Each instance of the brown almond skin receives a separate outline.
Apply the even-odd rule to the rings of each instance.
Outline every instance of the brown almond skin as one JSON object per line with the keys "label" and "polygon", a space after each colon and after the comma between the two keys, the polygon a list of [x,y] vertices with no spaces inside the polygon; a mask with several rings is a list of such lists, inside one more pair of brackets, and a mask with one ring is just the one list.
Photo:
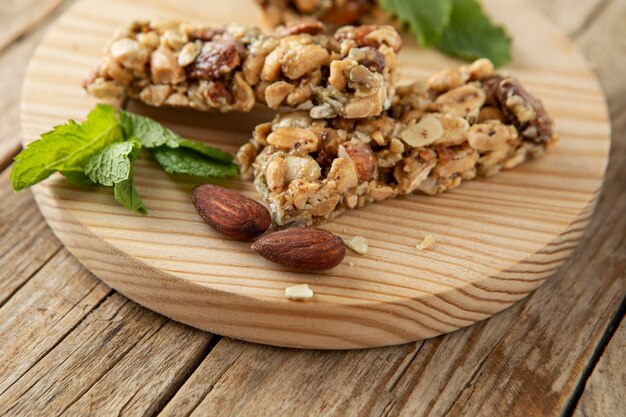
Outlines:
{"label": "brown almond skin", "polygon": [[269,211],[260,203],[231,190],[211,184],[204,184],[195,188],[192,193],[192,201],[201,218],[217,231],[237,240],[249,240],[262,234],[270,227],[271,219]]}
{"label": "brown almond skin", "polygon": [[269,260],[297,270],[308,271],[321,271],[333,268],[343,261],[346,251],[343,242],[339,237],[325,230],[311,227],[297,227],[276,232],[262,237],[252,245],[252,249],[262,256]]}

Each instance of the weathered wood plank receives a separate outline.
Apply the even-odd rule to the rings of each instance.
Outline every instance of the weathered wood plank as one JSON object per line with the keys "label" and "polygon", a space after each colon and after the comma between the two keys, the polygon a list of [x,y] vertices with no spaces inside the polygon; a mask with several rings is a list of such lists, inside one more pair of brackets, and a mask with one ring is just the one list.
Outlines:
{"label": "weathered wood plank", "polygon": [[83,320],[86,315],[112,291],[78,263],[67,251],[61,250],[0,309],[0,354],[2,358],[0,362],[0,393],[4,392],[45,355]]}
{"label": "weathered wood plank", "polygon": [[626,410],[626,369],[624,365],[626,361],[626,321],[623,321],[611,339],[593,372],[586,384],[585,390],[577,405],[574,417],[605,417],[618,416]]}
{"label": "weathered wood plank", "polygon": [[[139,306],[116,293],[107,298],[73,330],[58,343],[0,395],[0,415],[32,415],[33,410],[46,415],[88,415],[93,409],[99,409],[107,415],[146,415],[155,411],[185,379],[188,373],[194,368],[198,358],[203,357],[210,341],[210,335],[171,321]],[[36,306],[31,306],[28,315],[37,315]],[[47,272],[53,274],[64,274],[63,270],[55,269]],[[20,349],[34,349],[29,343],[20,345]],[[2,339],[10,336],[3,333]]]}
{"label": "weathered wood plank", "polygon": [[0,93],[0,147],[0,171],[8,166],[13,156],[19,151],[21,136],[19,122],[19,100],[21,92],[22,83],[28,62],[33,51],[49,24],[56,17],[71,5],[74,0],[22,0],[11,1],[3,5],[0,11]]}
{"label": "weathered wood plank", "polygon": [[0,13],[0,51],[17,38],[28,32],[39,23],[47,18],[53,12],[55,8],[61,4],[63,0],[20,0],[16,1],[3,2],[2,9]]}
{"label": "weathered wood plank", "polygon": [[28,61],[43,32],[37,31],[26,38],[13,44],[0,54],[0,96],[0,171],[8,166],[13,156],[18,152],[21,147],[20,141],[21,137],[19,123],[19,99],[21,91],[21,87]]}
{"label": "weathered wood plank", "polygon": [[58,251],[63,246],[54,235],[43,218],[34,202],[31,192],[26,190],[15,195],[10,186],[8,169],[0,174],[0,193],[3,197],[0,201],[0,266],[0,306]]}

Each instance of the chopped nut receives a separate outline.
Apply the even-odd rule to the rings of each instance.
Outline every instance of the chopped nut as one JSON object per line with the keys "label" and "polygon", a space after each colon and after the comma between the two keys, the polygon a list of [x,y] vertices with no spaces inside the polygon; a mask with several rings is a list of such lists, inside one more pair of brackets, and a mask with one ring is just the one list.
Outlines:
{"label": "chopped nut", "polygon": [[292,80],[297,79],[314,70],[315,69],[328,64],[330,56],[327,50],[318,45],[304,45],[300,47],[286,51],[282,58],[282,71],[286,77]]}
{"label": "chopped nut", "polygon": [[184,67],[194,62],[200,53],[200,49],[197,44],[193,42],[189,42],[183,46],[179,54],[177,61],[179,66]]}
{"label": "chopped nut", "polygon": [[285,157],[286,167],[285,180],[289,182],[300,178],[309,181],[317,180],[321,174],[321,169],[314,159],[309,156],[302,156],[288,155]]}
{"label": "chopped nut", "polygon": [[318,139],[316,135],[310,131],[301,128],[293,127],[283,127],[272,132],[267,138],[268,143],[281,149],[288,150],[293,149],[297,150],[299,154],[306,154],[315,151],[318,145]]}
{"label": "chopped nut", "polygon": [[295,87],[291,84],[282,81],[278,81],[268,86],[265,90],[265,101],[270,109],[275,109],[279,108],[282,103],[289,93],[293,91]]}
{"label": "chopped nut", "polygon": [[285,290],[285,296],[292,300],[305,300],[313,298],[314,292],[309,288],[308,284],[294,285],[296,286],[287,287]]}
{"label": "chopped nut", "polygon": [[268,186],[271,192],[278,192],[282,191],[284,185],[286,169],[285,160],[281,158],[276,158],[271,161],[268,165],[266,169],[265,175]]}
{"label": "chopped nut", "polygon": [[360,236],[356,236],[349,240],[345,240],[345,245],[358,254],[363,255],[367,253],[368,249],[368,241],[364,238]]}
{"label": "chopped nut", "polygon": [[153,82],[159,84],[163,83],[176,84],[184,79],[184,75],[182,70],[178,64],[177,60],[172,51],[164,47],[159,47],[156,51],[152,53],[150,60],[151,77]]}
{"label": "chopped nut", "polygon": [[442,113],[454,114],[461,117],[468,118],[473,117],[477,118],[478,114],[486,99],[485,93],[479,87],[469,84],[467,84],[449,91],[439,96],[434,103],[436,110]]}
{"label": "chopped nut", "polygon": [[470,127],[467,136],[468,143],[473,148],[479,151],[490,151],[500,148],[509,141],[517,139],[517,132],[513,126],[505,125],[498,121],[489,121],[484,123],[476,124]]}
{"label": "chopped nut", "polygon": [[416,247],[419,251],[423,251],[429,249],[434,246],[435,242],[436,244],[434,237],[429,234],[425,236],[425,237],[421,243],[416,245]]}
{"label": "chopped nut", "polygon": [[149,58],[149,53],[145,46],[133,39],[126,38],[122,38],[113,42],[110,47],[111,57],[125,67],[131,69],[142,70]]}
{"label": "chopped nut", "polygon": [[443,126],[437,117],[432,114],[426,114],[418,123],[411,125],[406,129],[400,133],[400,137],[404,142],[413,147],[422,147],[430,145],[442,137],[444,134]]}

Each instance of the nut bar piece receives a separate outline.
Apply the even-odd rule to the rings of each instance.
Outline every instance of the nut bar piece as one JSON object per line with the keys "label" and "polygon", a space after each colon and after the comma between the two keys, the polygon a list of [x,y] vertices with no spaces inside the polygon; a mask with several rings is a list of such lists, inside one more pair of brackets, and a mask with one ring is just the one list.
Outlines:
{"label": "nut bar piece", "polygon": [[489,176],[514,167],[529,159],[542,156],[546,148],[557,141],[552,122],[540,101],[529,94],[515,79],[493,73],[492,62],[483,59],[461,68],[441,71],[427,81],[399,88],[389,113],[377,117],[359,120],[340,119],[314,120],[305,112],[293,112],[279,115],[270,123],[259,125],[255,130],[253,139],[239,150],[238,159],[244,175],[254,174],[256,188],[268,203],[276,225],[300,224],[317,224],[333,218],[345,210],[393,197],[418,191],[428,194],[436,194],[452,188],[479,175]]}
{"label": "nut bar piece", "polygon": [[331,24],[340,26],[351,24],[381,22],[390,23],[391,19],[385,15],[378,5],[376,0],[255,0],[263,10],[264,16],[268,23],[274,27],[281,25],[311,20],[319,20]]}
{"label": "nut bar piece", "polygon": [[307,22],[288,28],[282,28],[270,37],[255,27],[232,24],[224,28],[194,26],[177,22],[160,23],[150,22],[136,22],[119,31],[108,47],[103,62],[85,81],[86,91],[99,98],[121,98],[127,96],[154,106],[190,107],[201,110],[250,111],[257,101],[274,109],[284,106],[308,110],[313,118],[341,117],[360,118],[378,115],[388,108],[395,90],[396,54],[401,45],[401,38],[392,26],[348,26],[338,29],[333,36],[323,35],[324,26],[319,22]]}

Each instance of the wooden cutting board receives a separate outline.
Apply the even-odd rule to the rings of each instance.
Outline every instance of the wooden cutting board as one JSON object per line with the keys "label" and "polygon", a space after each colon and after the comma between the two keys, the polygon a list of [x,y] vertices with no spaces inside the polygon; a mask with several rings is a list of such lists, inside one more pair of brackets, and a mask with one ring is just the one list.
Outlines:
{"label": "wooden cutting board", "polygon": [[[222,335],[279,346],[340,349],[393,345],[450,332],[492,316],[533,291],[560,266],[576,246],[590,219],[603,179],[610,143],[610,128],[604,97],[594,76],[569,40],[522,0],[488,0],[485,7],[514,34],[514,63],[504,70],[517,75],[532,92],[541,97],[556,121],[561,142],[544,158],[488,179],[469,182],[451,192],[435,197],[417,195],[388,201],[350,212],[325,227],[342,237],[366,236],[371,246],[364,257],[350,252],[341,266],[321,274],[301,274],[278,267],[250,251],[250,244],[223,239],[201,221],[190,201],[191,189],[200,182],[188,177],[166,175],[146,154],[136,163],[135,180],[150,213],[147,217],[131,214],[115,203],[110,189],[75,189],[56,176],[32,189],[39,207],[57,236],[85,266],[109,285],[139,303],[176,320]],[[82,120],[95,103],[80,87],[84,75],[99,62],[101,51],[115,28],[134,18],[176,18],[213,24],[233,22],[256,23],[260,16],[252,1],[124,0],[79,0],[46,35],[29,64],[21,105],[24,142],[71,118]],[[232,152],[249,138],[253,125],[271,119],[272,113],[262,109],[250,114],[225,114],[148,108],[135,105],[131,108],[156,118],[187,137],[201,139]],[[459,64],[435,51],[422,50],[407,36],[400,58],[404,82],[428,75],[441,68]],[[285,287],[307,282],[316,294],[311,301],[295,302],[284,298]],[[251,184],[237,180],[218,182],[257,199]],[[414,247],[428,233],[438,241],[431,250],[420,252]]]}

